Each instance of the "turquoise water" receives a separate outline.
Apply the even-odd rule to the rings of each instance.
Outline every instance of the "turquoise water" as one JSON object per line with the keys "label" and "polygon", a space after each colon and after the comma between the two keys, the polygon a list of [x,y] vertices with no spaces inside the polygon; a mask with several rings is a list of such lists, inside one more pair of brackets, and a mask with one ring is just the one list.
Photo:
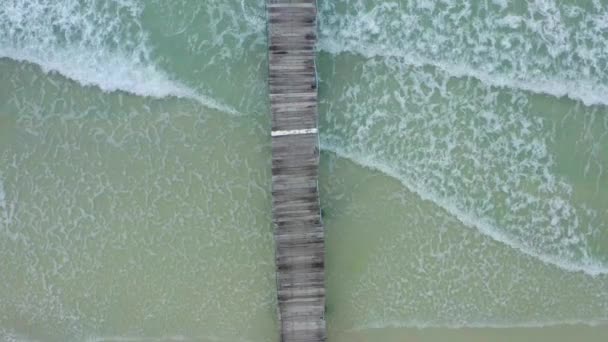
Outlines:
{"label": "turquoise water", "polygon": [[[590,326],[608,322],[608,3],[602,1],[483,1],[468,5],[455,1],[388,1],[319,1],[318,65],[322,156],[320,185],[327,236],[328,329],[331,340],[396,340],[413,336],[409,328],[428,328],[429,341],[445,341],[457,326],[492,340],[493,329],[537,329],[545,342],[560,339],[552,325],[590,341],[596,333]],[[270,148],[266,77],[266,18],[264,1],[2,0],[0,10],[0,260],[0,341],[277,341],[270,194]]]}

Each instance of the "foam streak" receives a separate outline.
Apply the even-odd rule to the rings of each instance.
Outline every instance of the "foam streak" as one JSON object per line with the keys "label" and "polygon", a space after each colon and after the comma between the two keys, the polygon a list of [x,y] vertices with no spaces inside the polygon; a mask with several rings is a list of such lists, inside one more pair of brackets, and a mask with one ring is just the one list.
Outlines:
{"label": "foam streak", "polygon": [[135,95],[157,98],[174,97],[195,100],[207,107],[231,114],[239,114],[236,110],[213,99],[198,93],[184,84],[173,80],[164,72],[157,67],[151,58],[151,50],[148,46],[148,34],[144,31],[140,18],[144,7],[137,1],[110,1],[101,3],[91,0],[80,1],[74,0],[29,2],[14,0],[9,0],[0,7],[0,56],[21,62],[29,62],[40,66],[45,73],[56,72],[84,86],[95,86],[105,92],[124,91]]}
{"label": "foam streak", "polygon": [[399,174],[396,170],[385,164],[369,156],[347,151],[347,150],[327,141],[322,141],[322,148],[336,154],[341,157],[346,158],[364,167],[379,171],[399,181],[409,190],[417,194],[421,199],[429,201],[440,207],[463,223],[464,225],[475,228],[481,233],[497,241],[548,264],[553,265],[570,272],[581,272],[593,276],[608,274],[608,268],[599,263],[588,260],[578,263],[563,260],[554,256],[543,254],[521,244],[513,237],[499,229],[483,219],[460,209],[448,200],[437,195],[431,190],[422,188],[416,183],[411,181]]}
{"label": "foam streak", "polygon": [[567,97],[573,100],[580,101],[587,106],[598,105],[608,105],[608,87],[585,80],[576,81],[560,79],[536,79],[530,80],[514,78],[507,75],[493,74],[472,67],[463,63],[458,63],[435,60],[412,54],[405,54],[398,51],[390,51],[390,49],[365,47],[360,49],[348,49],[331,40],[323,40],[317,45],[320,50],[333,54],[350,53],[356,53],[367,58],[394,58],[405,64],[420,67],[431,66],[441,70],[452,77],[461,78],[474,78],[491,87],[508,88],[557,97]]}

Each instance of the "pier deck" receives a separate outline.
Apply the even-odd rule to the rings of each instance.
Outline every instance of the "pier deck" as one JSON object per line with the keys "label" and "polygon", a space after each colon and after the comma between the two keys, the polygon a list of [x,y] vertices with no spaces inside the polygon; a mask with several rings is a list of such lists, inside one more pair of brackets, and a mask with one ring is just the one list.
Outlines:
{"label": "pier deck", "polygon": [[324,247],[324,229],[321,218],[317,183],[319,156],[317,121],[317,87],[315,63],[316,25],[316,0],[267,0],[269,45],[269,87],[272,118],[272,187],[273,221],[275,228],[277,284],[281,338],[282,342],[326,341],[325,320]]}

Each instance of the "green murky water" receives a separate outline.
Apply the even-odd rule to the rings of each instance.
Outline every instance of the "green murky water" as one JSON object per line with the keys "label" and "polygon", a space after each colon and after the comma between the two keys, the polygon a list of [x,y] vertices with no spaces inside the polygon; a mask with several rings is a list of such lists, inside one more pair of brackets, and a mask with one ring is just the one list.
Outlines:
{"label": "green murky water", "polygon": [[[608,319],[608,62],[608,4],[602,1],[482,1],[467,6],[458,1],[319,1],[319,85],[322,156],[320,184],[327,235],[327,316],[330,341],[498,341],[502,339],[521,341],[603,341]],[[277,341],[270,194],[270,148],[266,77],[265,7],[263,1],[3,0],[0,5],[0,341]]]}

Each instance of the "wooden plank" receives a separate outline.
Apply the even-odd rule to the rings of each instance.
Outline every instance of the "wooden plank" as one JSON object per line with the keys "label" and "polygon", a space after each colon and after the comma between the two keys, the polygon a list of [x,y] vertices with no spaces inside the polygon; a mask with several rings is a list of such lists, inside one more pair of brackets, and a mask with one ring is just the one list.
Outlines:
{"label": "wooden plank", "polygon": [[[269,45],[268,49],[269,71],[269,87],[273,132],[282,132],[272,137],[272,209],[275,228],[278,310],[281,327],[281,342],[313,342],[326,340],[326,331],[324,315],[325,303],[324,270],[324,229],[321,218],[318,194],[318,168],[319,156],[317,126],[317,94],[315,60],[316,28],[316,0],[267,0]],[[307,129],[315,129],[311,134]]]}

